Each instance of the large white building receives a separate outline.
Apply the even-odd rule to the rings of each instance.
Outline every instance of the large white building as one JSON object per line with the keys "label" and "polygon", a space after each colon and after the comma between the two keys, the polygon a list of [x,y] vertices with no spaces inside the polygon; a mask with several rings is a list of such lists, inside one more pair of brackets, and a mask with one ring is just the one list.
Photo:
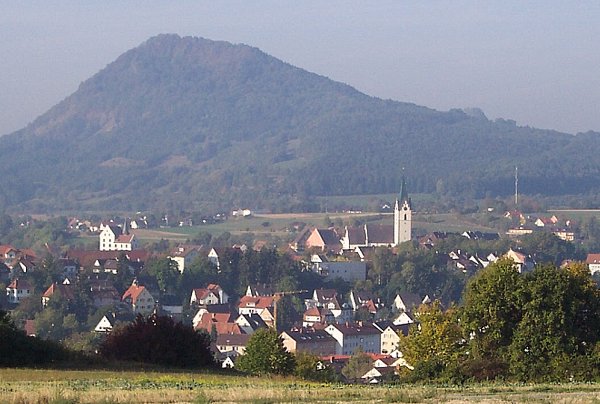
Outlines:
{"label": "large white building", "polygon": [[387,247],[396,246],[412,239],[412,203],[407,191],[406,182],[403,177],[399,197],[395,200],[394,213],[394,221],[393,225],[380,225],[368,224],[358,227],[346,227],[344,235],[341,240],[343,250],[354,250],[358,247]]}
{"label": "large white building", "polygon": [[125,229],[115,225],[109,225],[103,227],[99,237],[99,251],[130,251],[136,249],[138,246],[134,234],[130,234],[126,225]]}
{"label": "large white building", "polygon": [[381,345],[381,331],[372,324],[359,322],[357,323],[331,324],[325,328],[325,331],[333,337],[336,341],[336,355],[352,355],[360,348],[363,352],[370,353],[380,353]]}

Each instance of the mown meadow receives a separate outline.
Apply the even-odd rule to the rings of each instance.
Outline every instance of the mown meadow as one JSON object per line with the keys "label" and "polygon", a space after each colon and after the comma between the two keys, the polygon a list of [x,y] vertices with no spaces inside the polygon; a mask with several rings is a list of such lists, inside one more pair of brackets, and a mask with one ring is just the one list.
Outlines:
{"label": "mown meadow", "polygon": [[17,369],[5,368],[0,370],[0,403],[130,403],[153,402],[226,403],[279,403],[286,402],[331,403],[347,402],[362,403],[419,403],[450,402],[454,403],[552,402],[577,403],[600,402],[600,386],[596,384],[473,384],[462,386],[424,385],[388,385],[374,386],[310,383],[291,378],[275,377],[248,377],[223,373],[158,371],[61,370]]}

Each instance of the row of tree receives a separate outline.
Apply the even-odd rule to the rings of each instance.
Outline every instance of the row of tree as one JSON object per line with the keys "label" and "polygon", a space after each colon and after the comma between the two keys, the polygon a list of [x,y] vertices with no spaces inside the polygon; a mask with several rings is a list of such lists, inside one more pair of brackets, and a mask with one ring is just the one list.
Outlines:
{"label": "row of tree", "polygon": [[588,380],[600,377],[600,291],[583,263],[573,263],[563,267],[547,264],[538,266],[531,273],[519,274],[510,260],[501,260],[481,271],[470,280],[463,295],[463,304],[444,311],[439,303],[421,309],[418,316],[419,326],[411,328],[408,337],[401,336],[400,349],[415,369],[407,379],[424,379],[439,378],[453,380],[501,378],[515,378],[521,380]]}

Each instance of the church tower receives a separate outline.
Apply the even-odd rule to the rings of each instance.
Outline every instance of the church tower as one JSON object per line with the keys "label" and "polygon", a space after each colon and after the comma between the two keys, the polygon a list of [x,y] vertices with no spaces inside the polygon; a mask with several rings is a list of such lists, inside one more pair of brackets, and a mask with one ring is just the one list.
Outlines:
{"label": "church tower", "polygon": [[402,180],[399,198],[396,199],[394,210],[394,245],[397,245],[403,242],[412,240],[412,211],[411,200],[408,196],[405,179],[403,176]]}

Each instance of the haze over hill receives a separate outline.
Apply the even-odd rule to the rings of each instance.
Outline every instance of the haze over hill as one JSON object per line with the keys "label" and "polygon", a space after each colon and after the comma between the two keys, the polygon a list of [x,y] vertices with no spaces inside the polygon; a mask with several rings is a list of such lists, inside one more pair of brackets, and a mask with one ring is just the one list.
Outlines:
{"label": "haze over hill", "polygon": [[573,135],[524,127],[507,120],[490,121],[478,110],[441,112],[415,105],[370,97],[350,87],[290,65],[249,46],[174,35],[160,35],[125,53],[81,85],[78,90],[25,128],[3,138],[0,154],[0,206],[16,206],[29,210],[80,209],[221,209],[237,206],[281,210],[310,208],[311,197],[318,195],[384,193],[397,192],[403,166],[412,192],[430,192],[444,188],[446,192],[477,196],[510,194],[514,167],[518,166],[527,193],[574,194],[600,190],[600,163],[595,157],[600,151],[597,133]]}

